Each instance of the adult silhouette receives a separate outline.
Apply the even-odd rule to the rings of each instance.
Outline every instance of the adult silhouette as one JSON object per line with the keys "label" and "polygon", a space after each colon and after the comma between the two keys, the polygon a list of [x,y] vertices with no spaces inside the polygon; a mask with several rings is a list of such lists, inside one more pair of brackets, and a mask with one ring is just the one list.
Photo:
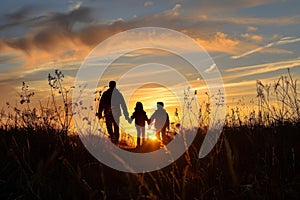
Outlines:
{"label": "adult silhouette", "polygon": [[129,120],[129,116],[126,104],[124,100],[124,98],[120,91],[116,88],[116,82],[114,81],[110,81],[109,84],[109,89],[104,92],[101,97],[99,104],[97,115],[100,120],[103,116],[102,114],[104,111],[104,115],[106,123],[107,130],[110,136],[111,140],[114,144],[118,144],[120,134],[119,133],[119,125],[121,113],[121,107],[126,120]]}
{"label": "adult silhouette", "polygon": [[[166,140],[167,136],[166,133],[166,129],[169,129],[169,116],[165,109],[164,108],[164,103],[162,102],[157,102],[157,108],[150,118],[150,124],[152,124],[154,120],[155,121],[154,126],[156,130],[156,136],[158,140],[161,140],[162,137],[162,140],[163,144],[166,144]],[[161,132],[161,136],[160,138],[160,134]]]}

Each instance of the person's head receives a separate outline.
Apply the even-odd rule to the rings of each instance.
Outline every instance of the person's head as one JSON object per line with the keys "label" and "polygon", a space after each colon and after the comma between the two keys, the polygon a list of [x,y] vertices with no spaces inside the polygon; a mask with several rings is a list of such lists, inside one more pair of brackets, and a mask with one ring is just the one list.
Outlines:
{"label": "person's head", "polygon": [[135,108],[135,110],[143,110],[143,104],[141,102],[137,102]]}
{"label": "person's head", "polygon": [[157,108],[159,109],[163,109],[164,105],[164,103],[162,102],[157,102]]}
{"label": "person's head", "polygon": [[114,89],[116,86],[116,82],[114,81],[110,81],[109,84],[109,88]]}

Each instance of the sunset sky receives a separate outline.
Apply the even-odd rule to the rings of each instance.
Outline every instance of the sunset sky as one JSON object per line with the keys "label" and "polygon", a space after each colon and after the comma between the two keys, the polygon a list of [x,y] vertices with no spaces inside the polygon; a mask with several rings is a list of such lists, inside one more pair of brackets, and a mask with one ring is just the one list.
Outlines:
{"label": "sunset sky", "polygon": [[[272,83],[281,75],[287,73],[287,68],[291,68],[291,73],[295,79],[300,78],[300,1],[296,0],[213,0],[209,1],[191,0],[171,0],[159,1],[125,0],[120,1],[110,0],[69,1],[57,0],[47,1],[29,0],[25,1],[9,0],[4,0],[0,9],[0,101],[2,107],[7,101],[14,102],[23,81],[27,82],[32,90],[36,91],[36,98],[46,100],[49,96],[49,88],[47,80],[48,73],[58,69],[65,74],[65,85],[74,85],[74,79],[81,64],[93,48],[105,39],[117,33],[134,28],[151,26],[169,28],[183,33],[191,37],[209,53],[221,73],[225,86],[228,103],[234,98],[255,98],[255,84],[258,79],[264,82]],[[125,58],[118,63],[126,62]],[[114,78],[113,71],[110,78]]]}

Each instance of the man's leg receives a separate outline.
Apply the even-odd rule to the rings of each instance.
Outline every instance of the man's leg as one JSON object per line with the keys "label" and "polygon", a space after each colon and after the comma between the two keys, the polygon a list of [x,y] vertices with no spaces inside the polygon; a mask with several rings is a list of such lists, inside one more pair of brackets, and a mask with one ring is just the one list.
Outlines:
{"label": "man's leg", "polygon": [[119,132],[119,117],[114,117],[114,121],[113,126],[114,124],[114,129],[113,133],[114,133],[115,142],[113,143],[118,144],[119,140],[120,133]]}
{"label": "man's leg", "polygon": [[112,130],[113,122],[113,117],[109,116],[106,116],[105,121],[106,119],[106,125],[107,131],[109,135],[112,142],[113,142],[114,138],[113,129]]}
{"label": "man's leg", "polygon": [[156,136],[157,140],[161,140],[160,133],[161,130],[156,130]]}
{"label": "man's leg", "polygon": [[162,131],[162,142],[165,146],[167,142],[166,128],[162,128],[161,133]]}

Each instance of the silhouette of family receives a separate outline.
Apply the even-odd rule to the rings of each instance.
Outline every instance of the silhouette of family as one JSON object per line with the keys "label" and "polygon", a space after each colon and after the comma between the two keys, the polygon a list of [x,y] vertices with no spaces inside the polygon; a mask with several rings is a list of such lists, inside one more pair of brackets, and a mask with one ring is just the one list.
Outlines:
{"label": "silhouette of family", "polygon": [[119,126],[121,113],[121,109],[126,120],[130,123],[134,120],[137,133],[137,148],[144,144],[145,140],[145,129],[146,121],[150,125],[154,124],[156,132],[156,138],[164,144],[166,144],[166,137],[167,129],[169,129],[169,116],[164,107],[164,102],[157,102],[157,108],[150,118],[148,118],[146,113],[143,108],[143,104],[141,102],[137,102],[133,113],[130,118],[124,98],[122,94],[116,87],[116,81],[110,81],[108,90],[103,93],[100,99],[98,110],[96,115],[99,119],[103,118],[103,112],[104,114],[107,130],[107,131],[113,144],[118,144],[119,139],[120,135],[119,130]]}

